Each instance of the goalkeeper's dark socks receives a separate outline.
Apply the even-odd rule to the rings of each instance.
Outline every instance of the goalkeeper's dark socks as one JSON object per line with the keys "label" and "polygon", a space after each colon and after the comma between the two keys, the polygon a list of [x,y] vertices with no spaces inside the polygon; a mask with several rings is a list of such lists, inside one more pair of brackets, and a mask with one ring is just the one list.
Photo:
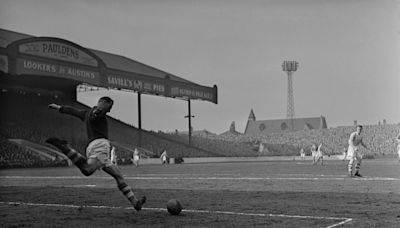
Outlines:
{"label": "goalkeeper's dark socks", "polygon": [[75,150],[71,148],[70,149],[66,154],[66,155],[76,166],[80,167],[84,164],[86,164],[87,159]]}
{"label": "goalkeeper's dark socks", "polygon": [[58,138],[53,137],[46,140],[46,142],[56,147],[72,161],[76,166],[80,167],[84,164],[86,163],[86,158],[79,153],[68,145],[67,142],[68,141],[58,139]]}
{"label": "goalkeeper's dark socks", "polygon": [[125,183],[122,183],[118,185],[119,190],[121,191],[126,198],[132,202],[132,200],[136,200],[133,192],[129,185]]}
{"label": "goalkeeper's dark socks", "polygon": [[70,150],[71,149],[68,145],[67,141],[58,139],[58,138],[53,137],[48,139],[47,138],[46,142],[54,146],[60,150],[66,155],[68,156],[67,154]]}

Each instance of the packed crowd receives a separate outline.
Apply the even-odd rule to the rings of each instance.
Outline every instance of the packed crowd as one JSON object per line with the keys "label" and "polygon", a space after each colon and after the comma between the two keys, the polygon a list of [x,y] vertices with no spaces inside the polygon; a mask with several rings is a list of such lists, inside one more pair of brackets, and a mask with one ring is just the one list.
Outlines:
{"label": "packed crowd", "polygon": [[[225,136],[224,140],[239,142],[251,142],[255,145],[263,143],[266,151],[275,151],[272,148],[281,146],[283,150],[278,150],[280,154],[297,155],[302,147],[306,154],[311,154],[311,147],[313,144],[317,145],[322,144],[322,150],[326,155],[341,154],[343,153],[344,148],[347,148],[350,134],[356,130],[355,126],[344,126],[340,127],[326,129],[306,130],[293,132],[273,133],[256,137],[251,137],[243,135],[231,135],[228,137]],[[396,149],[397,143],[395,139],[400,132],[400,124],[386,124],[384,125],[365,125],[363,130],[364,140],[374,154],[378,154],[383,155],[396,153]],[[289,146],[288,148],[284,148],[284,145]]]}
{"label": "packed crowd", "polygon": [[30,151],[22,148],[8,141],[5,137],[0,135],[0,168],[18,168],[35,167],[39,167],[66,166],[68,162],[60,160],[52,160],[41,157],[37,154]]}
{"label": "packed crowd", "polygon": [[[223,138],[219,138],[215,135],[208,135],[207,137],[197,136],[192,136],[191,142],[193,146],[204,149],[205,150],[214,152],[215,156],[233,156],[231,157],[240,156],[246,156],[244,157],[253,156],[257,156],[257,149],[253,147],[250,143],[246,143],[242,141],[231,140],[227,140]],[[179,141],[183,143],[188,143],[188,134],[168,134],[160,132],[158,134],[169,138],[172,140]]]}

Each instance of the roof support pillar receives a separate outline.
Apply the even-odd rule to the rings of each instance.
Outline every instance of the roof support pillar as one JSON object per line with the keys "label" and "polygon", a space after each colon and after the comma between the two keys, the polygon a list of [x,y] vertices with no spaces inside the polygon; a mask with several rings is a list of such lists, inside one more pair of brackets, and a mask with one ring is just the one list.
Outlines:
{"label": "roof support pillar", "polygon": [[184,117],[187,118],[188,118],[188,139],[190,145],[191,143],[192,133],[191,118],[195,117],[192,115],[191,114],[191,101],[192,100],[188,99],[188,115]]}
{"label": "roof support pillar", "polygon": [[190,129],[188,129],[189,145],[191,144],[192,129],[191,128],[191,101],[192,100],[188,99],[188,128]]}
{"label": "roof support pillar", "polygon": [[138,144],[139,142],[139,147],[143,146],[142,145],[142,134],[141,117],[141,94],[142,93],[138,92],[138,123],[139,135]]}

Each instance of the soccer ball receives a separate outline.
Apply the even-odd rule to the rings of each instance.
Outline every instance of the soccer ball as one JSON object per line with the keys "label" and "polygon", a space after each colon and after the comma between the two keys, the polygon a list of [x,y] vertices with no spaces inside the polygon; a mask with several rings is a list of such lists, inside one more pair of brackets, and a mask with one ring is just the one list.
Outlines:
{"label": "soccer ball", "polygon": [[176,199],[170,199],[167,203],[167,208],[168,212],[172,215],[179,215],[179,214],[182,210],[182,206],[180,202]]}

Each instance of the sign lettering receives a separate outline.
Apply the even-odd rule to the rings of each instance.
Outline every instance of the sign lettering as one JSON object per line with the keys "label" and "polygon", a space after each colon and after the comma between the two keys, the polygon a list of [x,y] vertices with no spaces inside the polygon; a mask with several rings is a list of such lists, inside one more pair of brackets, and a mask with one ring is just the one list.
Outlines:
{"label": "sign lettering", "polygon": [[204,99],[212,101],[213,99],[213,94],[209,92],[205,91],[198,90],[194,89],[189,89],[176,87],[172,87],[171,90],[171,94],[172,96],[183,97],[193,98],[200,99]]}
{"label": "sign lettering", "polygon": [[107,78],[109,86],[110,85],[112,85],[118,87],[128,88],[132,87],[133,83],[131,80],[123,78],[121,78],[114,76],[108,76]]}
{"label": "sign lettering", "polygon": [[43,53],[47,53],[52,55],[56,55],[69,57],[75,59],[75,60],[79,59],[79,51],[70,47],[63,45],[55,43],[42,43],[42,47]]}
{"label": "sign lettering", "polygon": [[86,82],[91,83],[98,86],[100,80],[100,76],[99,72],[63,65],[42,62],[23,59],[17,59],[17,74],[27,74],[47,76],[52,76],[72,79]]}
{"label": "sign lettering", "polygon": [[135,79],[130,79],[126,77],[128,76],[112,75],[108,75],[107,78],[108,85],[111,87],[130,89],[140,92],[145,92],[153,94],[158,94],[165,93],[165,86],[162,84],[156,83],[151,81]]}
{"label": "sign lettering", "polygon": [[19,45],[19,52],[21,53],[28,54],[36,56],[45,57],[65,61],[86,65],[98,67],[98,63],[97,60],[82,50],[70,45],[59,42],[53,41],[33,41],[35,42],[26,43]]}
{"label": "sign lettering", "polygon": [[37,62],[24,60],[23,63],[23,68],[28,70],[37,71],[45,72],[54,73],[57,71],[57,66],[52,64],[40,63]]}
{"label": "sign lettering", "polygon": [[135,80],[134,83],[133,89],[135,90],[142,91],[143,89],[143,83],[141,81],[137,80]]}

